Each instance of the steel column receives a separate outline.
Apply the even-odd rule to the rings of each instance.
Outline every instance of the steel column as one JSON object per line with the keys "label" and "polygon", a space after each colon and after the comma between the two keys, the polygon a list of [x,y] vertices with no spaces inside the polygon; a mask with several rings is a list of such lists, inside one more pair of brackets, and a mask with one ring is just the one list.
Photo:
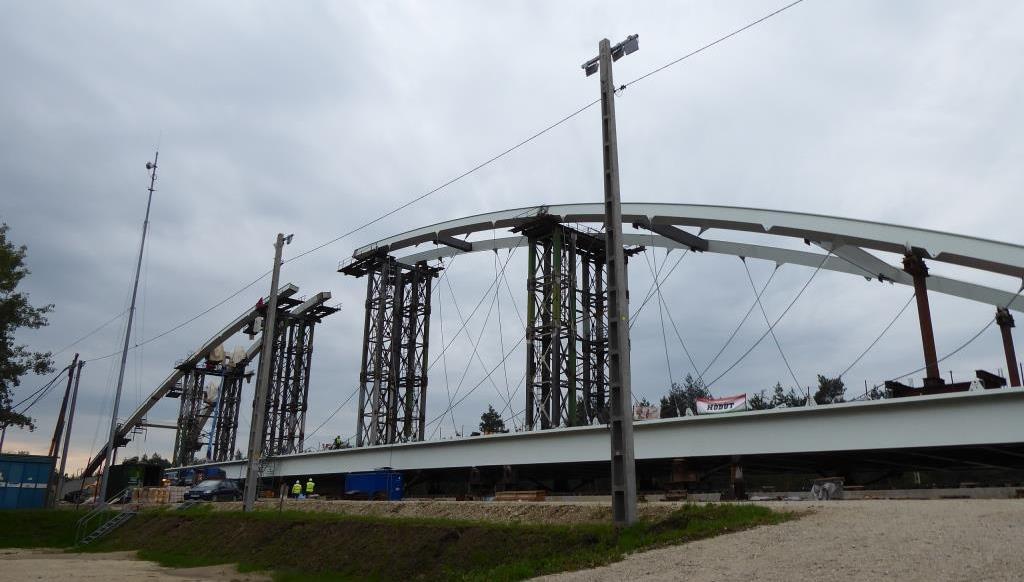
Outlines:
{"label": "steel column", "polygon": [[1010,383],[1011,387],[1019,387],[1021,382],[1011,329],[1015,326],[1014,319],[1007,308],[997,308],[996,315],[996,322],[1000,328],[1007,365]]}
{"label": "steel column", "polygon": [[928,269],[923,259],[915,254],[907,253],[903,260],[904,270],[913,277],[922,341],[926,372],[926,376],[924,380],[926,385],[944,384],[938,365],[938,361],[928,297],[926,279],[928,275]]}

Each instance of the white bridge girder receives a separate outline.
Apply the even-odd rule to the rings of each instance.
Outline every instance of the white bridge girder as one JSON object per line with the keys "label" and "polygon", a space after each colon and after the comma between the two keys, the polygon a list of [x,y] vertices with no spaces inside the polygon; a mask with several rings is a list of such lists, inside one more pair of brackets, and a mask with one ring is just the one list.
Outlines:
{"label": "white bridge girder", "polygon": [[[635,423],[635,452],[638,460],[721,456],[891,450],[910,448],[1024,443],[1024,388],[1004,388],[990,390],[828,405],[644,421]],[[386,466],[399,470],[440,469],[470,467],[591,462],[607,461],[607,426],[586,426],[436,441],[397,444],[281,456],[274,459],[274,476],[297,477],[371,470]],[[215,464],[233,478],[243,478],[245,461]]]}

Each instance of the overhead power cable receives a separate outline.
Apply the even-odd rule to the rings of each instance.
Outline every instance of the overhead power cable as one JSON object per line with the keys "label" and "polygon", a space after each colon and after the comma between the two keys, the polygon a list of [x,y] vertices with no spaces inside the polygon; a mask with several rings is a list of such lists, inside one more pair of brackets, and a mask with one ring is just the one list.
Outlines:
{"label": "overhead power cable", "polygon": [[654,69],[626,83],[621,88],[628,87],[700,53],[721,43],[801,3],[804,0],[796,0],[741,27],[705,45],[661,66]]}
{"label": "overhead power cable", "polygon": [[[417,203],[505,157],[577,116],[600,102],[599,98],[584,105],[513,145],[429,190],[365,223],[283,261],[285,263],[297,260],[342,240],[375,224]],[[803,0],[796,0],[721,37],[632,80],[621,87],[628,87],[713,47],[803,2]],[[127,349],[131,350],[161,338],[195,321],[243,292],[271,273],[268,271],[204,311],[153,337],[137,343]],[[91,360],[96,361],[119,355],[119,351]]]}
{"label": "overhead power cable", "polygon": [[27,412],[38,400],[45,396],[45,395],[54,384],[69,368],[66,366],[45,383],[37,388],[33,392],[11,407],[11,410],[15,410],[26,402],[34,398],[36,399],[24,409],[21,413]]}
{"label": "overhead power cable", "polygon": [[91,331],[85,334],[59,350],[58,350],[51,355],[55,357],[65,352],[69,349],[77,345],[86,339],[94,335],[127,313],[126,309],[106,321]]}

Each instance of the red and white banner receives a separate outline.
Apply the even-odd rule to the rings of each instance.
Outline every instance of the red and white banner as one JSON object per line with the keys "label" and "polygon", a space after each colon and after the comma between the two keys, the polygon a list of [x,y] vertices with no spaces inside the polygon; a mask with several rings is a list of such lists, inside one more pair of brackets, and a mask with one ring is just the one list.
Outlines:
{"label": "red and white banner", "polygon": [[740,395],[720,398],[696,398],[697,415],[731,412],[745,410],[747,407],[746,403],[747,397],[745,393]]}

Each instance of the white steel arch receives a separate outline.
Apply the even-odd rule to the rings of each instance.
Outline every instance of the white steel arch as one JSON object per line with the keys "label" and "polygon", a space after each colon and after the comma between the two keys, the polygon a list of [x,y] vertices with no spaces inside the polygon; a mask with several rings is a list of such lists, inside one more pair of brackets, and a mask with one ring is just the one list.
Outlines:
{"label": "white steel arch", "polygon": [[[897,253],[914,252],[931,260],[1024,279],[1024,246],[967,236],[883,223],[803,213],[736,207],[681,204],[623,203],[623,219],[643,229],[654,230],[663,234],[626,234],[624,243],[668,248],[692,248],[699,251],[814,267],[912,286],[912,277],[901,268],[887,263],[864,249]],[[604,217],[602,204],[567,204],[505,210],[456,219],[412,230],[359,248],[353,254],[357,259],[375,252],[393,253],[404,263],[433,260],[465,253],[526,246],[526,237],[518,236],[468,242],[453,237],[498,229],[514,228],[545,214],[563,223],[602,223]],[[932,274],[928,279],[928,290],[1024,312],[1024,297],[1000,289]],[[772,246],[708,239],[679,230],[678,226],[697,227],[700,235],[711,229],[750,232],[802,239],[830,251],[833,256]],[[402,255],[395,253],[426,242],[441,245],[429,250]]]}

